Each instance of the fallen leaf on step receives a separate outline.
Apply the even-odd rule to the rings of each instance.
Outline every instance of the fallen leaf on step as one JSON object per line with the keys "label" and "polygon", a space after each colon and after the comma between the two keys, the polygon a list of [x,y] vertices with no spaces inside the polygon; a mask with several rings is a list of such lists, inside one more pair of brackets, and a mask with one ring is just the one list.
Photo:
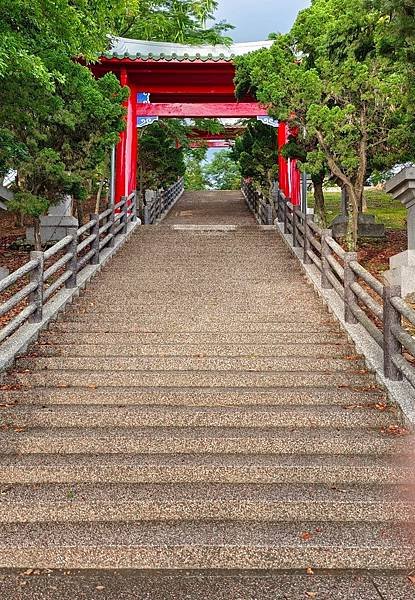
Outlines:
{"label": "fallen leaf on step", "polygon": [[307,541],[311,539],[312,537],[312,536],[309,532],[305,531],[306,532],[302,532],[300,536],[302,540]]}
{"label": "fallen leaf on step", "polygon": [[410,575],[409,574],[408,579],[411,583],[415,585],[415,575]]}
{"label": "fallen leaf on step", "polygon": [[23,571],[23,575],[29,576],[32,575],[34,570],[32,569],[27,569],[24,573]]}
{"label": "fallen leaf on step", "polygon": [[347,355],[349,356],[345,356],[345,360],[351,361],[355,361],[360,359],[361,357],[358,355]]}
{"label": "fallen leaf on step", "polygon": [[315,592],[306,592],[306,595],[310,598],[315,598],[317,597],[317,593]]}
{"label": "fallen leaf on step", "polygon": [[97,585],[96,588],[96,590],[101,591],[105,589],[106,588],[102,585]]}
{"label": "fallen leaf on step", "polygon": [[69,386],[69,384],[56,384],[56,387],[59,388],[68,388]]}
{"label": "fallen leaf on step", "polygon": [[87,388],[92,389],[97,389],[97,385],[95,384],[90,384],[86,386]]}
{"label": "fallen leaf on step", "polygon": [[381,431],[384,434],[394,436],[403,436],[408,435],[409,431],[404,427],[397,425],[390,425],[390,426],[382,428]]}
{"label": "fallen leaf on step", "polygon": [[379,402],[375,404],[375,408],[380,411],[385,411],[390,407],[384,402]]}
{"label": "fallen leaf on step", "polygon": [[306,571],[308,575],[312,576],[313,574],[314,576],[314,572],[312,568],[310,567],[308,567]]}

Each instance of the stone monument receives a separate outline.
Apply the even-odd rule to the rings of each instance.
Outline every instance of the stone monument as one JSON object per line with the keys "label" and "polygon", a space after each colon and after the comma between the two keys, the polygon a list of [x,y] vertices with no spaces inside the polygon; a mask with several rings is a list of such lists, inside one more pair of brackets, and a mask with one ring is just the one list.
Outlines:
{"label": "stone monument", "polygon": [[[42,244],[53,243],[62,239],[70,233],[74,227],[78,227],[78,220],[72,216],[72,196],[66,195],[58,204],[51,206],[47,215],[40,218],[40,231]],[[34,233],[33,228],[28,228],[26,234],[27,242],[34,243]]]}
{"label": "stone monument", "polygon": [[407,167],[386,183],[385,189],[389,193],[396,199],[401,201],[408,210],[407,224],[408,232],[408,250],[392,257],[390,260],[390,270],[385,273],[386,280],[392,285],[400,285],[402,289],[402,296],[405,297],[415,293],[415,167]]}

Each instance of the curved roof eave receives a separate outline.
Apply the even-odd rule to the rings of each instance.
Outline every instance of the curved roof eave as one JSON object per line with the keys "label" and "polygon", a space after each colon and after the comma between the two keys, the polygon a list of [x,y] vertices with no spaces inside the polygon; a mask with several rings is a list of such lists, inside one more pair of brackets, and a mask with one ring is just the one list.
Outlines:
{"label": "curved roof eave", "polygon": [[206,62],[209,61],[215,62],[222,61],[231,62],[234,58],[262,48],[270,48],[273,42],[271,41],[264,41],[240,43],[235,43],[230,46],[218,45],[207,45],[197,46],[165,42],[147,41],[124,38],[114,38],[111,49],[103,56],[106,58],[139,60],[194,61],[198,60]]}

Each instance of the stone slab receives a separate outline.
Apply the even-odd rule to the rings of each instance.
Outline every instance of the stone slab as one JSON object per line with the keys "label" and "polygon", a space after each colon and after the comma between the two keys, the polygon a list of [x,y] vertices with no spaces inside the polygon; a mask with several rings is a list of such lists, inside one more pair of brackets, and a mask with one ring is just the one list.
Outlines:
{"label": "stone slab", "polygon": [[192,571],[156,572],[113,570],[58,571],[44,570],[25,576],[26,569],[0,571],[0,588],[2,600],[78,600],[199,600],[203,598],[210,600],[337,600],[413,600],[415,591],[405,575],[389,575],[379,576],[366,572],[338,573],[316,572],[311,576],[304,573],[260,572]]}

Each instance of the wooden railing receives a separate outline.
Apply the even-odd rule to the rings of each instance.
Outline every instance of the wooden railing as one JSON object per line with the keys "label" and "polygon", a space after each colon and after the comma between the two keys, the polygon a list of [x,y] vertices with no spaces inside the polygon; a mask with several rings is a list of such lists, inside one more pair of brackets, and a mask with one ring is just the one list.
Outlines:
{"label": "wooden railing", "polygon": [[259,224],[268,225],[273,225],[273,206],[265,200],[262,194],[255,189],[249,184],[243,181],[242,186],[242,190],[244,197],[249,209],[250,209]]}
{"label": "wooden railing", "polygon": [[182,195],[184,191],[184,179],[181,178],[167,189],[153,192],[153,198],[146,200],[143,210],[143,216],[142,220],[145,225],[158,223],[166,216],[173,206],[179,199]]}
{"label": "wooden railing", "polygon": [[303,262],[307,264],[314,264],[321,273],[321,284],[324,289],[333,289],[344,302],[344,318],[347,324],[361,324],[372,338],[383,350],[385,376],[392,381],[399,381],[405,378],[415,388],[415,339],[404,325],[415,328],[415,311],[401,296],[400,286],[384,285],[357,261],[357,253],[345,251],[334,239],[331,230],[318,227],[314,222],[312,216],[303,213],[278,191],[275,197],[275,208],[278,220],[283,226],[284,233],[292,235],[292,245],[300,250]]}
{"label": "wooden railing", "polygon": [[91,214],[88,222],[79,228],[73,228],[70,234],[45,251],[35,251],[31,252],[29,261],[21,267],[0,281],[0,316],[5,323],[0,330],[0,343],[2,342],[27,322],[38,323],[42,322],[44,308],[62,287],[76,288],[78,275],[88,265],[99,264],[101,251],[105,248],[114,246],[118,235],[127,233],[128,223],[137,221],[136,195],[134,191],[130,196],[124,197],[115,205],[99,214]]}

